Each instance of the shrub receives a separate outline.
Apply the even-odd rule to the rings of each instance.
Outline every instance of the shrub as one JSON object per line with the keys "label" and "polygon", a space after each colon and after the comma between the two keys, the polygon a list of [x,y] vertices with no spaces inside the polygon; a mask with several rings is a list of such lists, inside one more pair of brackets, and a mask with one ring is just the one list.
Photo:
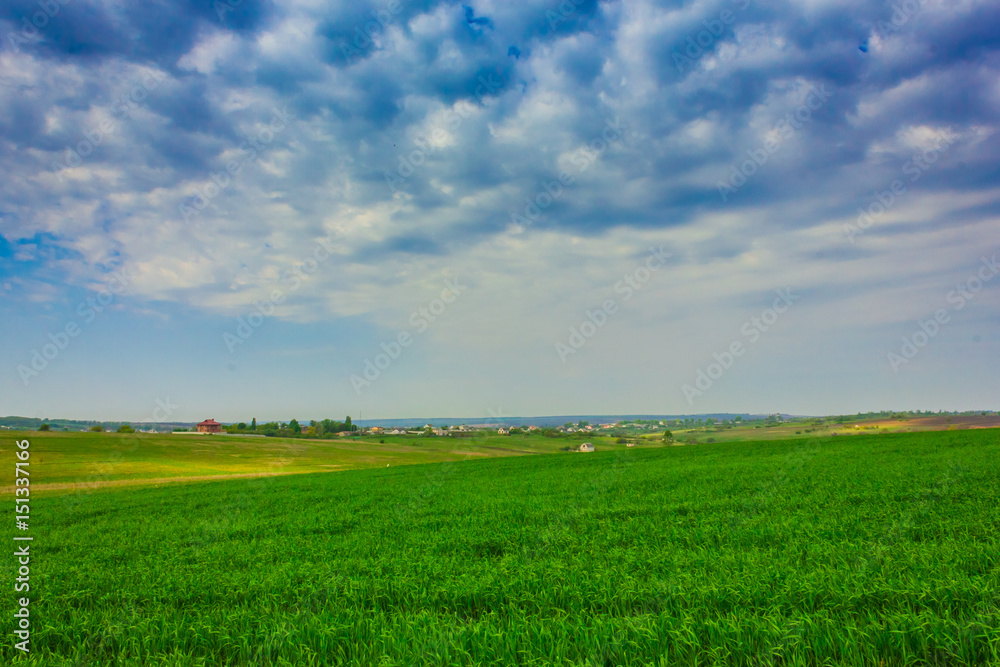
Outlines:
{"label": "shrub", "polygon": [[91,427],[90,431],[97,432],[102,432],[103,430],[102,426],[98,425]]}
{"label": "shrub", "polygon": [[50,431],[50,425],[46,423],[44,423],[40,425],[39,430],[45,432]]}

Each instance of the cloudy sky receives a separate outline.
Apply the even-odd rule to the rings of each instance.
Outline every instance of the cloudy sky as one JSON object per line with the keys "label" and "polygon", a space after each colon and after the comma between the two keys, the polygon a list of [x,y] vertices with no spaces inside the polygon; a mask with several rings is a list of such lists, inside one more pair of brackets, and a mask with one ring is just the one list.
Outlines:
{"label": "cloudy sky", "polygon": [[804,0],[442,2],[414,0],[260,2],[248,0],[124,3],[105,0],[10,0],[0,18],[0,347],[0,413],[42,417],[197,420],[575,414],[741,412],[839,413],[875,409],[998,409],[1000,226],[1000,4],[983,0],[889,2]]}

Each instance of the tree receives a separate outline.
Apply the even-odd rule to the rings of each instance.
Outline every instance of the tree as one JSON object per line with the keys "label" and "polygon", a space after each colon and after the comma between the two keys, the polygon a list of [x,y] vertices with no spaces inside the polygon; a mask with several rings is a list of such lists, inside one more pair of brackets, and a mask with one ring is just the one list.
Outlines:
{"label": "tree", "polygon": [[99,425],[94,425],[90,430],[94,432],[102,432],[103,428]]}
{"label": "tree", "polygon": [[239,422],[237,425],[237,430],[243,431],[247,430],[247,424],[243,422]]}
{"label": "tree", "polygon": [[250,430],[254,430],[254,432],[257,428],[256,418],[254,416],[251,423]]}
{"label": "tree", "polygon": [[293,418],[288,425],[291,430],[296,434],[301,434],[302,429],[297,420]]}
{"label": "tree", "polygon": [[122,424],[117,431],[119,433],[133,433],[136,431],[128,424]]}
{"label": "tree", "polygon": [[673,433],[669,430],[665,430],[663,437],[663,440],[667,442],[672,442],[674,439]]}
{"label": "tree", "polygon": [[345,430],[349,431],[353,431],[356,429],[355,428],[352,423],[351,417],[348,415],[345,420],[344,424],[345,428]]}
{"label": "tree", "polygon": [[50,431],[50,425],[46,423],[44,423],[40,425],[39,430],[45,432]]}

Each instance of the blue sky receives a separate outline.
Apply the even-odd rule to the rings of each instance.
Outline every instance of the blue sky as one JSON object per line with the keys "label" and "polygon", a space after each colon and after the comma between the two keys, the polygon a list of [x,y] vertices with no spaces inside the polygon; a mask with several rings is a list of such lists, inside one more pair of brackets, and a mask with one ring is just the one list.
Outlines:
{"label": "blue sky", "polygon": [[13,0],[0,17],[0,212],[1,414],[150,421],[164,401],[175,420],[579,414],[737,412],[843,413],[875,409],[998,409],[999,307],[1000,155],[1000,6],[992,2],[642,2],[259,2],[245,0],[127,4],[81,0],[50,4]]}

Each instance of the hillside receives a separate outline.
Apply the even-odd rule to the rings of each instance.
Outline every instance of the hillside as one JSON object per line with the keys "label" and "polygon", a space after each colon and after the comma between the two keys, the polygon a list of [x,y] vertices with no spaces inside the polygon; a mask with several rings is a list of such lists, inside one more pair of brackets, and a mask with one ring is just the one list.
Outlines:
{"label": "hillside", "polygon": [[[606,451],[454,462],[126,490],[99,490],[77,503],[71,493],[33,499],[38,590],[34,652],[25,664],[211,665],[696,664],[762,665],[869,664],[983,664],[1000,661],[1000,570],[1000,431],[964,431]],[[11,632],[4,628],[0,656],[12,657]]]}

